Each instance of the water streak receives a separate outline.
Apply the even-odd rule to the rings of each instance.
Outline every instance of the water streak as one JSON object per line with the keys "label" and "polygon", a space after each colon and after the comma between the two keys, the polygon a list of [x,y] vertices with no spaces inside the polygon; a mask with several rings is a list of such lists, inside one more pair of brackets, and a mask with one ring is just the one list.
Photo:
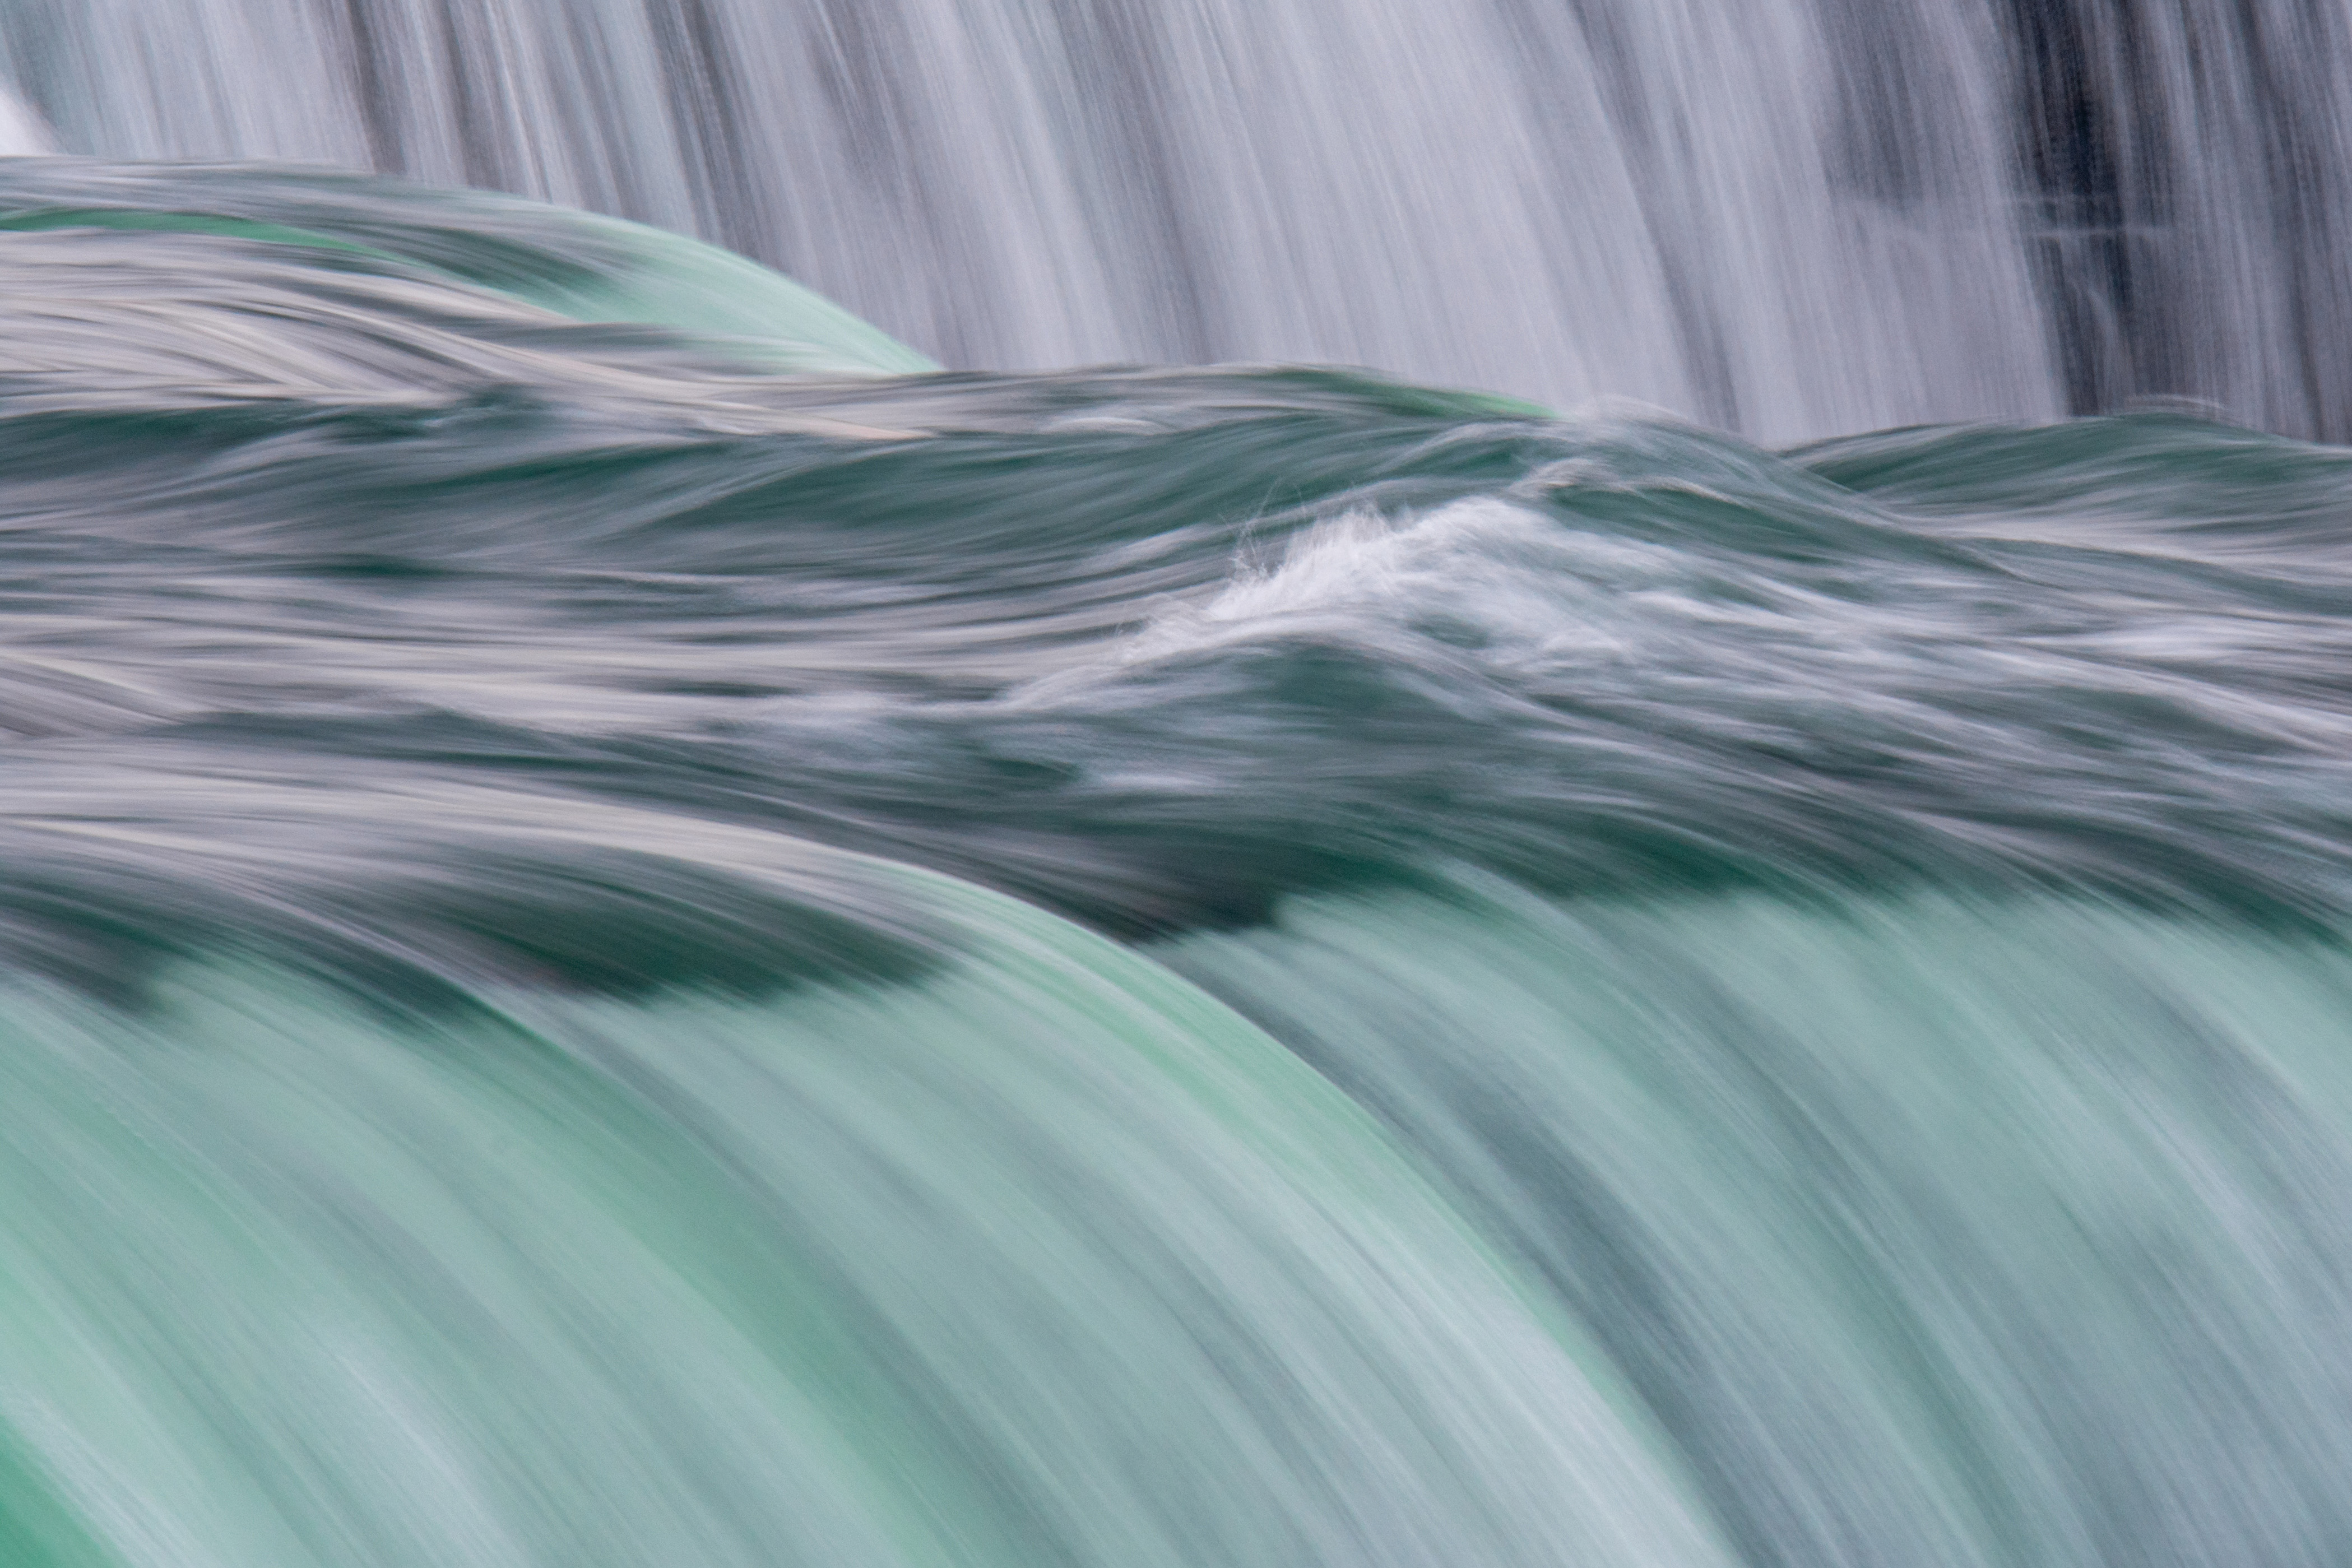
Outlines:
{"label": "water streak", "polygon": [[[952,362],[1252,353],[1375,360],[1488,391],[1300,366],[955,372],[743,256],[611,216],[331,170],[16,156],[0,173],[0,1562],[37,1568],[852,1564],[871,1568],[2337,1568],[2352,1552],[2352,1074],[2351,452],[2171,412],[1841,434],[1853,424],[2205,393],[2281,428],[2333,427],[2337,39],[2326,7],[1760,4],[1046,5],[12,0],[5,64],[69,149],[320,156],[546,193],[704,232],[803,268]],[[1628,391],[1748,432],[1833,437],[1778,450],[1620,400],[1557,414],[1525,400]]]}

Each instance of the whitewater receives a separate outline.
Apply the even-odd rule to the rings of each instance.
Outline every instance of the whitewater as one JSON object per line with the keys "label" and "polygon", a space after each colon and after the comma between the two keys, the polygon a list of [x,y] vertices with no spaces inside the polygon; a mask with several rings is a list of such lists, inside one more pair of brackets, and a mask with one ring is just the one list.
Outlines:
{"label": "whitewater", "polygon": [[2352,1547],[2352,508],[2334,164],[2347,19],[2330,5],[1617,5],[829,2],[6,0],[1,16],[0,542],[0,1564],[7,1568],[2334,1568]]}

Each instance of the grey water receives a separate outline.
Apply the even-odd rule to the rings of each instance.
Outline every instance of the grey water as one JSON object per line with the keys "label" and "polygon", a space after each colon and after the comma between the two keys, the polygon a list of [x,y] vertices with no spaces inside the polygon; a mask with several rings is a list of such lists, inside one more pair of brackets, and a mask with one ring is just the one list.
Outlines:
{"label": "grey water", "polygon": [[950,366],[1001,369],[1105,363],[1330,362],[1570,405],[1626,396],[1769,442],[1925,421],[2109,411],[2150,395],[2203,400],[2232,417],[2292,435],[2352,434],[2352,383],[2331,351],[2346,326],[2351,16],[2326,0],[12,0],[0,13],[0,70],[68,151],[121,158],[294,158],[513,191],[696,234],[780,268]]}

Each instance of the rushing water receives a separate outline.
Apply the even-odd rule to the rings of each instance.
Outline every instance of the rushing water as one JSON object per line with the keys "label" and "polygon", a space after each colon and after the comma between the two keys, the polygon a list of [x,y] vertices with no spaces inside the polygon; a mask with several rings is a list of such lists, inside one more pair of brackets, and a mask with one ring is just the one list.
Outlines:
{"label": "rushing water", "polygon": [[2352,322],[2352,11],[2333,0],[9,0],[0,6],[0,66],[71,151],[109,156],[309,159],[540,196],[698,235],[786,270],[954,367],[1007,369],[1112,362],[1332,362],[1571,405],[1598,395],[1632,396],[1769,441],[1909,422],[2109,411],[2143,394],[2192,396],[2288,434],[2352,436],[2352,376],[2338,348]]}
{"label": "rushing water", "polygon": [[[2336,121],[2352,57],[2327,6],[1324,3],[8,0],[0,47],[25,103],[1,128],[0,186],[0,1563],[8,1568],[2340,1568],[2352,1530],[2352,451],[2296,438],[2344,428]],[[537,193],[667,226],[320,168],[100,159],[294,155]],[[2054,423],[2152,392],[2208,400],[2252,425],[2159,406]],[[1357,370],[1176,362],[1357,360],[1454,392]],[[689,230],[793,268],[865,319]]]}
{"label": "rushing water", "polygon": [[1772,442],[1911,422],[2112,411],[2144,395],[2194,397],[2285,434],[2352,437],[2352,374],[2338,349],[2352,324],[2352,16],[2340,0],[7,0],[0,5],[0,66],[69,151],[115,157],[293,157],[515,191],[696,234],[786,270],[954,367],[1007,369],[1111,362],[1329,362],[1573,405],[1623,395]]}

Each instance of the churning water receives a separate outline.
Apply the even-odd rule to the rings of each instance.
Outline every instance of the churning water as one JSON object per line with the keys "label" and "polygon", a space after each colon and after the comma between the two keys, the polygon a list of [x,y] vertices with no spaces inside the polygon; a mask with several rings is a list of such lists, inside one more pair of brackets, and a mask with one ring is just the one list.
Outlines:
{"label": "churning water", "polygon": [[2321,0],[1986,5],[1964,0],[5,0],[0,167],[0,1563],[8,1568],[2341,1568],[2352,1540],[2352,455],[2346,324],[2352,15]]}

